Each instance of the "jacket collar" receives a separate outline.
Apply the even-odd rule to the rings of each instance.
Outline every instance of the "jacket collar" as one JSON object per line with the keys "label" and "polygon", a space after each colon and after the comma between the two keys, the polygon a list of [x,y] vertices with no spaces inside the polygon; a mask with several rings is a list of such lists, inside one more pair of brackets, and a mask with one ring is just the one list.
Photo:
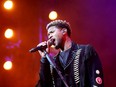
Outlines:
{"label": "jacket collar", "polygon": [[[77,44],[73,42],[72,43],[71,50],[70,50],[68,59],[65,67],[63,68],[65,69],[69,66],[74,59],[76,55],[77,50],[79,49]],[[55,60],[57,66],[58,64],[59,66],[59,57],[58,59],[59,53],[54,57],[56,61]]]}
{"label": "jacket collar", "polygon": [[75,58],[78,47],[76,43],[72,42],[72,45],[69,55],[65,69],[69,66],[74,59]]}

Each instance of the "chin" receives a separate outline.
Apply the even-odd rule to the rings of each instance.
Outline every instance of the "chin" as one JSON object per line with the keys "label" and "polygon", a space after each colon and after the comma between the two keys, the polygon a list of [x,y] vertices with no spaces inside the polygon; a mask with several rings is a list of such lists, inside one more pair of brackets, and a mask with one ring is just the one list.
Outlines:
{"label": "chin", "polygon": [[58,44],[56,47],[55,45],[55,49],[59,49],[59,48]]}

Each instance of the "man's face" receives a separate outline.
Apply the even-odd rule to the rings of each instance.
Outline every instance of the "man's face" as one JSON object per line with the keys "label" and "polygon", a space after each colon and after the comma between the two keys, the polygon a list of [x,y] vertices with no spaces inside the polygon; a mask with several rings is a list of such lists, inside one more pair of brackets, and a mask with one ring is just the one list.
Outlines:
{"label": "man's face", "polygon": [[48,34],[48,39],[52,39],[54,41],[53,44],[57,50],[59,48],[62,46],[63,38],[63,34],[62,29],[58,28],[54,26],[53,26],[49,28],[47,32]]}

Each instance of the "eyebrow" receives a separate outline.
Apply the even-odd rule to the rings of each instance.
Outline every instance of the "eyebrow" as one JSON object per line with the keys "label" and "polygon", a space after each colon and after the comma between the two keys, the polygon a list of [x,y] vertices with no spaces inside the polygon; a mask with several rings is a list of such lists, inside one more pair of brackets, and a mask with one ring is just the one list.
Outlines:
{"label": "eyebrow", "polygon": [[55,30],[52,30],[48,33],[47,34],[49,37],[50,33],[53,33],[54,31]]}

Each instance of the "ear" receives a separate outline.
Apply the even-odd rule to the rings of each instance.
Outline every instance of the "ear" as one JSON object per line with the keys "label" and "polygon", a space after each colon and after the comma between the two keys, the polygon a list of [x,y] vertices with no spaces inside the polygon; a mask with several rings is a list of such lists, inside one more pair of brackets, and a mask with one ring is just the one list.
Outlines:
{"label": "ear", "polygon": [[62,31],[63,34],[66,34],[67,33],[67,29],[65,28],[63,28]]}

